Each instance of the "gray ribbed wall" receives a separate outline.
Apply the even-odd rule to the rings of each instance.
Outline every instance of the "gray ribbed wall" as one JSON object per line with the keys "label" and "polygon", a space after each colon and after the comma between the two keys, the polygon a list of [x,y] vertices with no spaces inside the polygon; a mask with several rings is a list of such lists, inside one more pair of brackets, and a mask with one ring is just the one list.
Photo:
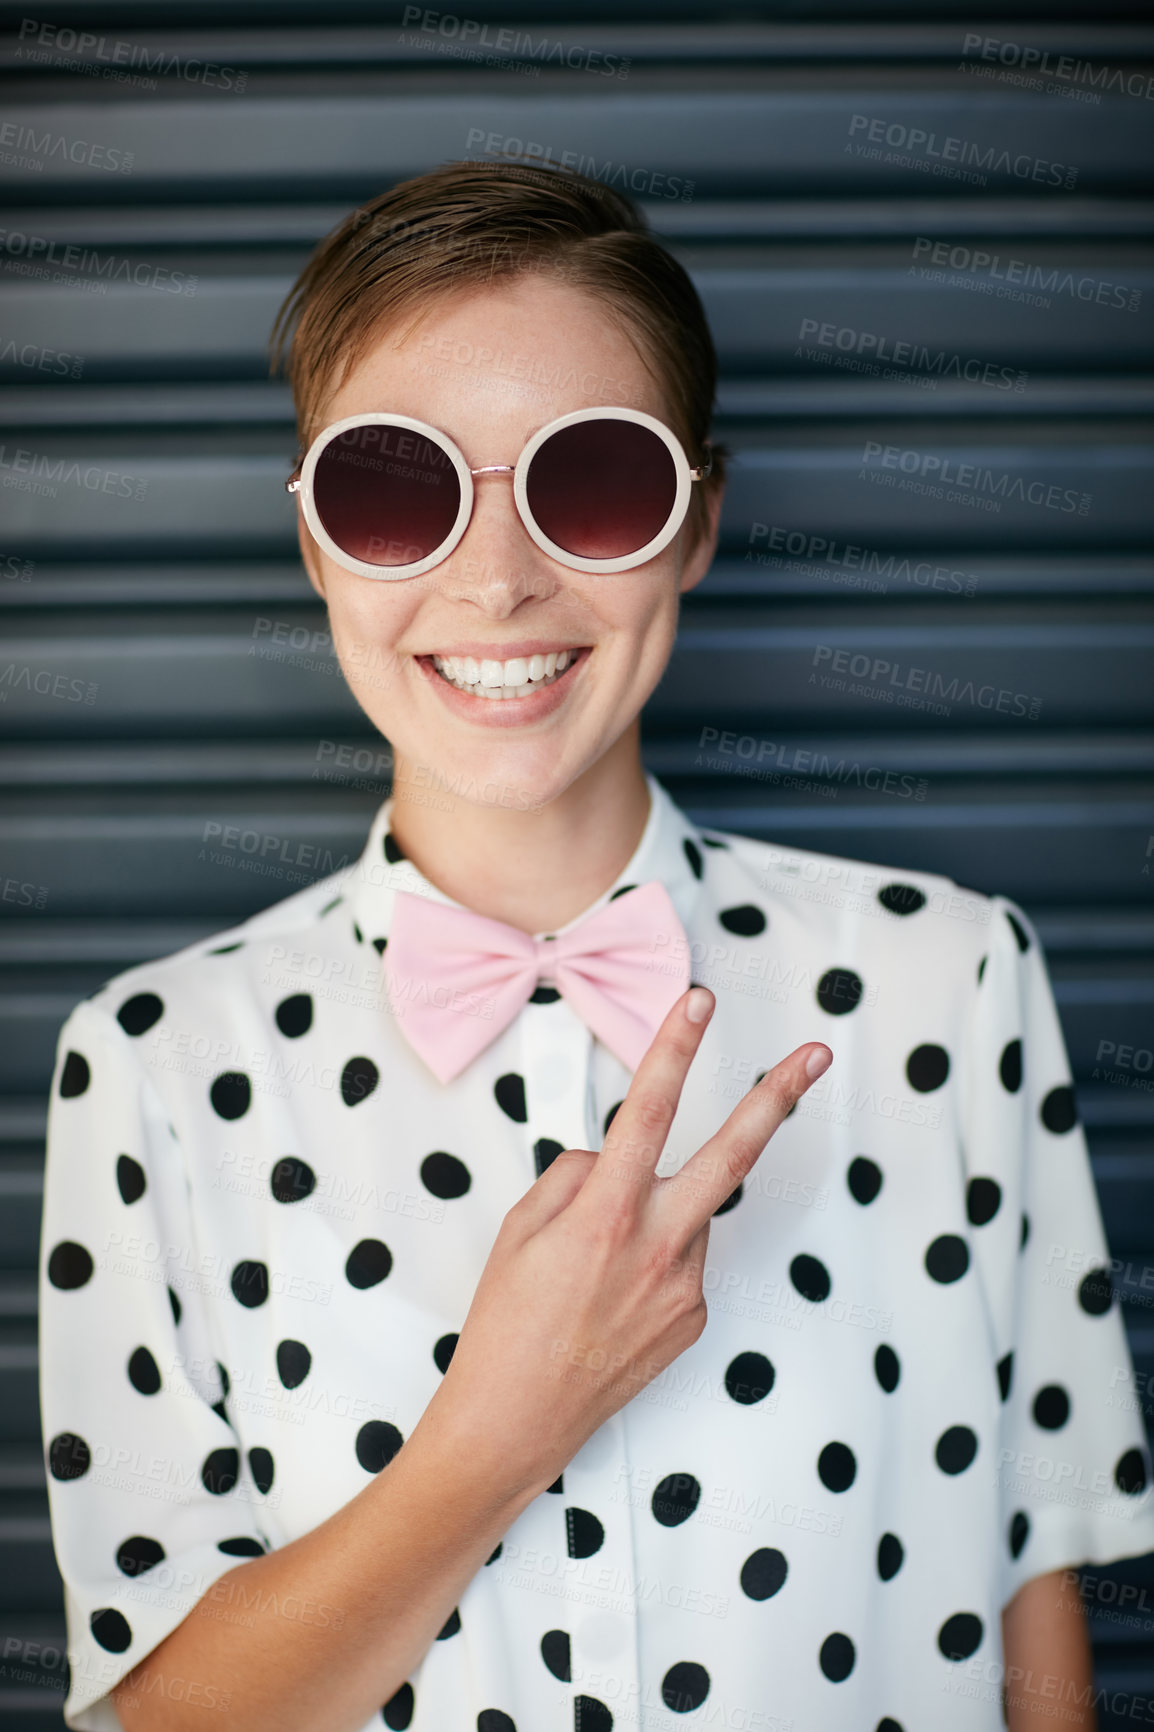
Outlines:
{"label": "gray ribbed wall", "polygon": [[[647,761],[697,820],[836,854],[932,870],[1021,900],[1046,942],[1143,1390],[1154,1364],[1154,977],[1154,585],[1150,368],[1154,343],[1154,35],[1140,6],[1019,3],[1011,22],[954,5],[535,4],[466,7],[492,65],[461,59],[454,38],[403,30],[403,5],[62,3],[50,21],[104,38],[93,60],[19,30],[29,6],[0,5],[0,607],[0,786],[0,1728],[60,1727],[62,1610],[48,1527],[37,1417],[35,1280],[45,1099],[58,1027],[72,1005],[125,965],[181,946],[289,893],[298,883],[200,859],[206,826],[232,824],[314,850],[318,876],[355,852],[388,785],[388,757],[345,691],[295,551],[293,509],[281,488],[295,445],[286,390],[267,381],[263,349],[273,310],[311,246],[351,205],[395,180],[487,145],[576,154],[605,177],[622,170],[701,288],[723,361],[718,430],[736,453],[721,559],[686,607],[675,661],[647,713]],[[1093,1630],[1099,1684],[1154,1697],[1154,1558],[1097,1573]],[[1011,81],[967,37],[1049,53],[1048,94]],[[163,54],[180,65],[148,90],[103,75]],[[341,781],[325,777],[344,744],[373,748]],[[936,710],[897,705],[896,690],[938,692]],[[822,686],[843,650],[860,679]],[[881,347],[899,377],[853,365]],[[1118,1614],[1111,1583],[1143,1589]],[[501,26],[523,36],[500,63]],[[1106,1067],[1104,1042],[1133,1056]]]}

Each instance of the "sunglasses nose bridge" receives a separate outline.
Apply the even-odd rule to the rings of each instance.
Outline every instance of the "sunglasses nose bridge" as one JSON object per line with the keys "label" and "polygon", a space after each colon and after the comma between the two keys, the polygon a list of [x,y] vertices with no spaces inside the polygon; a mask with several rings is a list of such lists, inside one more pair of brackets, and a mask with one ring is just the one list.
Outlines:
{"label": "sunglasses nose bridge", "polygon": [[511,476],[515,474],[515,465],[489,465],[470,469],[469,474],[474,477],[488,475],[507,475]]}

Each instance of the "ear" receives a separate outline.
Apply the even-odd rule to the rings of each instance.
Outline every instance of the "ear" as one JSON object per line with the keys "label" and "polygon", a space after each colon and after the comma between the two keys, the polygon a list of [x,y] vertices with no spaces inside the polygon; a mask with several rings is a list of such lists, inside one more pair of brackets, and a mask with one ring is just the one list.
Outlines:
{"label": "ear", "polygon": [[699,584],[709,570],[715,556],[719,536],[722,506],[726,482],[722,480],[706,488],[705,497],[706,527],[691,546],[684,559],[679,584],[679,592],[684,593]]}
{"label": "ear", "polygon": [[312,586],[322,600],[327,601],[319,550],[309,530],[302,511],[298,504],[297,519],[298,543],[303,564]]}

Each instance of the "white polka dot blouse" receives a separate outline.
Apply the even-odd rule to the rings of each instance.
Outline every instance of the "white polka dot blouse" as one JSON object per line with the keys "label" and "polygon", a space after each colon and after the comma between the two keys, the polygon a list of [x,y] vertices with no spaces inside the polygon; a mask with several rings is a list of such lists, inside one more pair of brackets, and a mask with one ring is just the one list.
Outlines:
{"label": "white polka dot blouse", "polygon": [[[689,938],[692,976],[717,996],[657,1174],[688,1161],[765,1070],[807,1040],[825,1041],[835,1057],[711,1221],[704,1286],[710,1317],[699,1339],[601,1428],[509,1528],[414,1671],[369,1724],[425,1732],[609,1732],[793,1728],[800,1732],[1001,1732],[1001,1609],[1029,1577],[1154,1551],[1150,1461],[1083,1132],[1042,950],[1021,907],[937,877],[697,829],[652,776],[650,817],[632,860],[595,906],[653,879],[667,889]],[[441,1380],[503,1216],[563,1148],[598,1149],[631,1075],[548,985],[447,1086],[437,1082],[390,1013],[381,970],[396,890],[448,899],[405,859],[390,831],[391,799],[380,807],[359,860],[226,932],[117,976],[72,1011],[62,1029],[52,1087],[40,1283],[42,1409],[53,1537],[65,1589],[71,1667],[66,1723],[96,1732],[120,1727],[109,1693],[240,1561],[293,1541],[347,1503],[403,1446]]]}

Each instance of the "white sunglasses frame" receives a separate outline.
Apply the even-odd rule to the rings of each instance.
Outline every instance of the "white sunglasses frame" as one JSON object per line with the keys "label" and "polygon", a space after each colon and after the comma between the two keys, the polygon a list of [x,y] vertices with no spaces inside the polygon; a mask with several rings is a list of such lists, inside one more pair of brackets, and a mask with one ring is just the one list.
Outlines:
{"label": "white sunglasses frame", "polygon": [[[624,572],[645,563],[667,547],[682,526],[688,511],[692,482],[705,479],[712,471],[712,456],[701,468],[691,468],[679,439],[662,421],[641,411],[610,406],[577,410],[550,421],[531,436],[514,465],[491,465],[469,468],[457,444],[441,430],[413,417],[374,411],[346,417],[328,426],[315,438],[293,476],[285,484],[286,492],[298,494],[308,528],[317,544],[341,567],[361,576],[390,581],[416,576],[443,562],[460,543],[471,519],[475,500],[474,475],[512,475],[517,514],[530,537],[545,553],[570,569],[592,573]],[[534,520],[527,498],[527,475],[532,458],[546,439],[563,428],[593,419],[625,420],[646,427],[660,437],[672,455],[676,476],[676,490],[670,514],[662,530],[640,549],[621,558],[594,560],[571,554],[552,541]],[[355,427],[386,424],[396,426],[434,440],[451,459],[460,484],[461,502],[453,527],[441,545],[421,560],[385,568],[355,558],[340,548],[324,527],[317,508],[313,484],[317,462],[330,439]]]}

